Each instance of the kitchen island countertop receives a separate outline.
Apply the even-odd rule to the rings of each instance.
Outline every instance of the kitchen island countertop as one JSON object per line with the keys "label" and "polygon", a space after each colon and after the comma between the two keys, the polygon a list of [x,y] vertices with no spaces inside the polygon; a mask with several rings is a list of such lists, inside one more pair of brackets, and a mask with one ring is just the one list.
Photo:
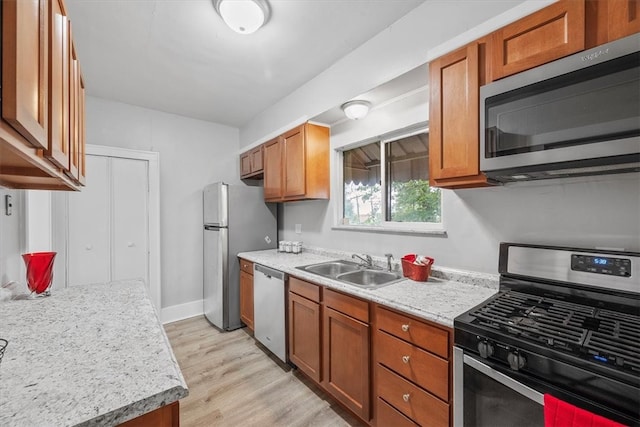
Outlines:
{"label": "kitchen island countertop", "polygon": [[407,279],[374,289],[367,289],[324,277],[298,269],[296,267],[339,259],[343,259],[347,257],[326,253],[304,252],[300,254],[280,253],[276,250],[265,250],[240,253],[238,256],[249,261],[279,270],[293,276],[396,309],[421,318],[439,323],[453,328],[453,319],[498,292],[497,276],[467,272],[467,274],[449,274],[461,278],[458,280],[449,280],[432,276],[447,276],[434,271],[428,282],[418,282]]}
{"label": "kitchen island countertop", "polygon": [[29,300],[14,300],[0,304],[0,336],[9,342],[0,365],[0,426],[31,426],[116,425],[181,399],[188,394],[188,389],[159,320],[141,281],[123,281],[53,290],[51,296]]}

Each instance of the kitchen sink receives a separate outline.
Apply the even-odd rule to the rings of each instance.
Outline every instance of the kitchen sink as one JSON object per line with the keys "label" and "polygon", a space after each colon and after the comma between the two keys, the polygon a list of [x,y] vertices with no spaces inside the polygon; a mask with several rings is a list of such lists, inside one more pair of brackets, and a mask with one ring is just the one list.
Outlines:
{"label": "kitchen sink", "polygon": [[329,278],[360,287],[367,288],[376,288],[394,283],[403,279],[401,275],[397,273],[368,267],[353,262],[342,260],[337,260],[297,267],[295,268],[324,277]]}
{"label": "kitchen sink", "polygon": [[358,271],[360,267],[358,264],[346,261],[334,261],[332,262],[328,262],[306,266],[303,270],[313,273],[326,277],[336,278],[340,274],[351,272]]}
{"label": "kitchen sink", "polygon": [[394,272],[369,269],[365,269],[342,274],[338,276],[338,280],[343,281],[360,286],[369,287],[376,287],[382,285],[389,284],[402,279],[402,276]]}

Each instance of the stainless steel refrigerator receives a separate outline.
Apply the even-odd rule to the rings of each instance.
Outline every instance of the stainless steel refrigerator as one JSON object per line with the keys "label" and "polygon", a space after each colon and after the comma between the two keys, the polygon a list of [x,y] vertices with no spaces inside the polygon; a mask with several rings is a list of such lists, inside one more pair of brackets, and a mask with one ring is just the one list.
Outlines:
{"label": "stainless steel refrigerator", "polygon": [[242,326],[240,319],[239,280],[239,264],[236,254],[246,251],[269,249],[277,247],[277,224],[276,205],[264,203],[263,188],[240,185],[231,185],[219,182],[205,187],[203,201],[204,235],[204,287],[203,291],[205,316],[213,325],[223,330],[233,330]]}

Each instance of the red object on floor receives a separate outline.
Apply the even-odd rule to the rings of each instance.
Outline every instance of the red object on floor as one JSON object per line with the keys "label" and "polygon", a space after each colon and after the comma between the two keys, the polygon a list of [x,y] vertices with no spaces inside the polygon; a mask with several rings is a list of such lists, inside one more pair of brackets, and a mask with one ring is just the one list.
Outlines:
{"label": "red object on floor", "polygon": [[577,407],[556,398],[549,394],[544,394],[544,417],[545,427],[624,427],[623,425],[616,422]]}
{"label": "red object on floor", "polygon": [[51,283],[53,275],[53,265],[56,252],[37,252],[24,254],[22,256],[26,266],[27,285],[29,290],[38,294],[44,293],[49,287]]}

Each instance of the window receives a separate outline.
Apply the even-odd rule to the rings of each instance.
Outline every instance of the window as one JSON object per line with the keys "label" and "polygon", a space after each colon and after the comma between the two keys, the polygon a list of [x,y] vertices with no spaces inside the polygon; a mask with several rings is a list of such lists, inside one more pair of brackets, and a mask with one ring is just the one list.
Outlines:
{"label": "window", "polygon": [[369,143],[343,152],[343,224],[353,225],[396,226],[421,224],[422,229],[428,225],[441,225],[441,189],[429,187],[428,170],[428,133],[424,130],[419,133],[392,139]]}

